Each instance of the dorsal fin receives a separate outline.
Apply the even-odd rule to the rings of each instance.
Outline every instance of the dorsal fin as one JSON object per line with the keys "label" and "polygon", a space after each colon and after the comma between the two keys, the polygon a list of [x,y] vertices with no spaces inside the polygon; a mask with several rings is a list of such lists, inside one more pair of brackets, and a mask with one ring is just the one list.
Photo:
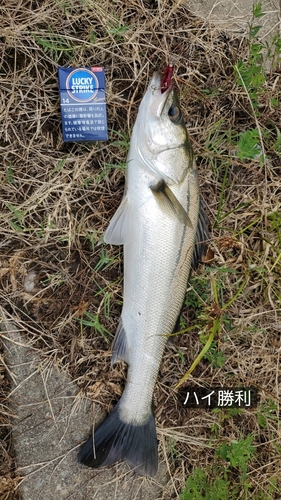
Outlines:
{"label": "dorsal fin", "polygon": [[209,221],[205,211],[205,203],[200,195],[199,214],[195,242],[192,261],[192,269],[195,270],[198,266],[201,261],[202,263],[202,258],[206,253],[207,248],[206,243],[209,238],[209,232],[208,227]]}

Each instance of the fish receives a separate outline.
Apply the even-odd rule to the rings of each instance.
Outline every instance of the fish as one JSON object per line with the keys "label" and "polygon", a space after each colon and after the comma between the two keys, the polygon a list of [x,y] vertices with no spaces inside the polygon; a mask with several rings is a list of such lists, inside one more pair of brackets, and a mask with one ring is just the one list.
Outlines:
{"label": "fish", "polygon": [[158,471],[158,445],[153,407],[153,394],[164,350],[169,336],[174,330],[184,302],[190,270],[200,261],[204,248],[203,242],[208,238],[208,229],[203,204],[200,200],[198,174],[193,151],[183,117],[176,89],[170,83],[163,88],[161,74],[155,72],[141,101],[132,133],[128,155],[125,187],[123,199],[104,234],[105,243],[123,246],[124,272],[122,312],[112,348],[112,366],[122,359],[128,366],[126,385],[121,397],[109,415],[82,446],[78,455],[78,462],[94,468],[112,464],[124,460],[137,474],[153,477]]}

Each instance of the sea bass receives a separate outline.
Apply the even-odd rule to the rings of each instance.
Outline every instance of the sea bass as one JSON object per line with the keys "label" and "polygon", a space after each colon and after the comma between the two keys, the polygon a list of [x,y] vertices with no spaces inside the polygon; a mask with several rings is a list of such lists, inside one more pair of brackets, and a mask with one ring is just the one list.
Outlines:
{"label": "sea bass", "polygon": [[[178,98],[173,85],[161,92],[161,75],[155,73],[141,102],[132,134],[127,162],[127,176],[124,196],[104,235],[105,243],[124,246],[124,277],[123,306],[120,320],[113,345],[112,364],[123,359],[128,365],[127,382],[121,398],[111,413],[82,447],[78,456],[79,462],[94,467],[109,465],[123,459],[141,475],[155,476],[158,468],[157,436],[152,406],[153,393],[164,349],[169,335],[174,329],[182,308],[193,258],[199,261],[202,248],[201,242],[206,239],[207,230],[204,216],[201,212],[197,170],[192,149],[182,115]],[[196,240],[198,244],[194,254],[194,247]]]}

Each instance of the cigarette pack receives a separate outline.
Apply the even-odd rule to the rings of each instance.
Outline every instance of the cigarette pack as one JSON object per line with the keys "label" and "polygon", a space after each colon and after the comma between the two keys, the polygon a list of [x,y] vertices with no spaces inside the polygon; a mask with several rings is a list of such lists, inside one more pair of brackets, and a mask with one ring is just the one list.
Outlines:
{"label": "cigarette pack", "polygon": [[98,140],[103,141],[108,139],[105,91],[105,79],[104,68],[100,66],[92,66],[94,67],[76,68],[64,68],[60,67],[58,70],[59,78],[60,98],[62,122],[63,140],[66,142],[97,141]]}

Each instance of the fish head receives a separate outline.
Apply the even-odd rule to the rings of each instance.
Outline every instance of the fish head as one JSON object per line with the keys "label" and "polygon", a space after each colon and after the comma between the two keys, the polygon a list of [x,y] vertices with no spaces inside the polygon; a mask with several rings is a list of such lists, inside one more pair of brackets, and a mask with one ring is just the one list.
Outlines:
{"label": "fish head", "polygon": [[190,163],[190,158],[192,155],[192,150],[183,118],[178,97],[175,89],[172,84],[165,92],[161,93],[161,74],[155,73],[141,102],[137,118],[134,129],[134,137],[136,149],[144,165],[169,183],[180,182],[186,174]]}

